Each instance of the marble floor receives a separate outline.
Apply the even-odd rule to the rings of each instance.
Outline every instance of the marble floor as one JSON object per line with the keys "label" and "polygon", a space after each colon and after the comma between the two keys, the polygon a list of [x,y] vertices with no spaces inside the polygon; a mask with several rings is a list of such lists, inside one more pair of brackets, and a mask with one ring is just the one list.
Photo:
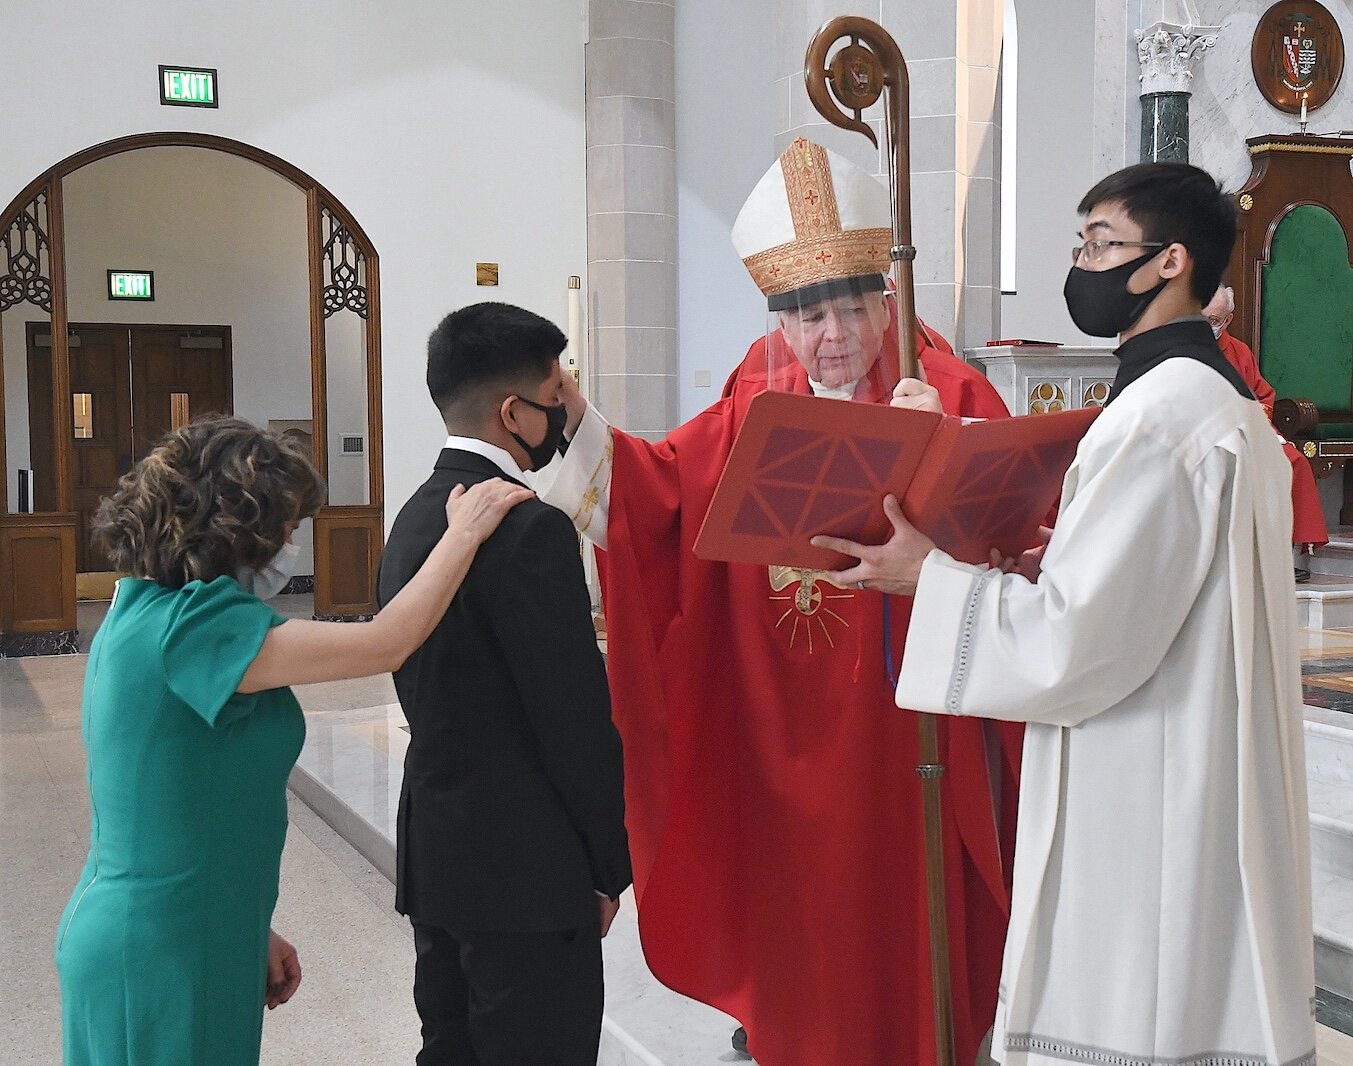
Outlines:
{"label": "marble floor", "polygon": [[[306,977],[294,1001],[266,1016],[263,1064],[311,1066],[412,1062],[420,1041],[411,995],[413,952],[409,925],[393,909],[393,833],[406,731],[389,676],[296,688],[307,718],[307,740],[288,801],[292,824],[283,858],[280,896],[274,926],[299,947]],[[86,656],[0,659],[0,983],[0,1065],[55,1066],[61,1062],[59,996],[52,956],[52,934],[84,861],[88,840],[88,810],[78,712]],[[735,1061],[728,1040],[736,1021],[669,991],[653,980],[643,962],[631,894],[605,943],[608,1003],[600,1066],[692,1066]],[[82,647],[87,647],[107,605],[81,604]],[[309,616],[310,597],[296,596],[274,601],[289,616]],[[322,819],[296,792],[326,812]]]}
{"label": "marble floor", "polygon": [[[84,656],[0,660],[0,864],[0,1063],[28,1066],[56,1066],[61,1062],[58,984],[52,962],[52,938],[61,911],[83,863],[88,841],[88,814],[79,726],[79,699]],[[266,1016],[263,1062],[272,1066],[344,1066],[348,1064],[411,1062],[419,1044],[418,1023],[411,1002],[412,942],[407,923],[393,911],[393,886],[310,809],[293,797],[289,801],[292,824],[283,858],[280,899],[274,925],[301,950],[304,984],[292,1002]]]}
{"label": "marble floor", "polygon": [[[292,779],[291,828],[283,860],[281,894],[275,925],[300,947],[306,980],[294,1001],[266,1017],[263,1063],[297,1066],[411,1062],[418,1045],[418,1026],[411,1000],[412,942],[407,923],[392,910],[393,825],[406,732],[389,677],[297,689],[307,717],[308,741]],[[78,713],[85,656],[0,660],[0,900],[0,1063],[59,1064],[59,996],[51,956],[51,934],[84,859],[89,824]],[[628,897],[606,946],[607,1017],[599,1066],[693,1066],[734,1061],[727,1040],[734,1022],[726,1016],[664,989],[647,971],[638,942],[632,898]],[[1301,633],[1308,699],[1332,710],[1353,712],[1353,630],[1308,630]],[[1353,1066],[1353,1039],[1321,1026],[1318,1036],[1320,1066]],[[284,613],[305,616],[309,611],[308,597],[285,597]],[[80,621],[92,629],[102,617],[98,605],[89,605]]]}
{"label": "marble floor", "polygon": [[1353,714],[1353,630],[1302,630],[1302,656],[1303,696],[1305,704]]}

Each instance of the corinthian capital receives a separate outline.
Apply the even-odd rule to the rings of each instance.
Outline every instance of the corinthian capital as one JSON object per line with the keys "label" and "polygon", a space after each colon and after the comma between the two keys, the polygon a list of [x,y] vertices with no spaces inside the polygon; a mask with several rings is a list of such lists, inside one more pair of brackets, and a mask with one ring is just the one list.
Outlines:
{"label": "corinthian capital", "polygon": [[1142,68],[1141,78],[1141,95],[1160,93],[1190,93],[1194,67],[1205,51],[1215,45],[1219,28],[1158,22],[1137,32],[1139,60]]}

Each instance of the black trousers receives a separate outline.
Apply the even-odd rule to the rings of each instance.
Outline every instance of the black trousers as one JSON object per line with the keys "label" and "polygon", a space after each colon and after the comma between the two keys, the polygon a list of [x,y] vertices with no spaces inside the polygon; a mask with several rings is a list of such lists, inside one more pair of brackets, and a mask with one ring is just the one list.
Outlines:
{"label": "black trousers", "polygon": [[422,1024],[423,1048],[416,1058],[417,1066],[596,1066],[603,1006],[602,959],[598,927],[543,933],[456,933],[413,920],[416,955],[414,999]]}

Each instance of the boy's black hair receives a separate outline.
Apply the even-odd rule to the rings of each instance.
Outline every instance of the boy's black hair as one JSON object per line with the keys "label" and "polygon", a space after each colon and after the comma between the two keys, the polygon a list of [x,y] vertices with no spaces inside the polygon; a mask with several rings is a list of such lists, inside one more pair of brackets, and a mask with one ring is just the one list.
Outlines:
{"label": "boy's black hair", "polygon": [[1234,201],[1207,172],[1186,163],[1160,162],[1129,166],[1101,180],[1084,196],[1077,209],[1084,216],[1097,206],[1112,202],[1122,204],[1127,215],[1141,227],[1145,241],[1178,242],[1186,247],[1193,261],[1191,293],[1204,305],[1212,298],[1229,261],[1236,235],[1236,210]]}
{"label": "boy's black hair", "polygon": [[428,344],[427,383],[432,399],[445,418],[473,418],[481,413],[473,409],[477,403],[540,385],[567,344],[566,337],[552,322],[523,308],[500,302],[483,302],[459,309],[443,319],[430,336]]}

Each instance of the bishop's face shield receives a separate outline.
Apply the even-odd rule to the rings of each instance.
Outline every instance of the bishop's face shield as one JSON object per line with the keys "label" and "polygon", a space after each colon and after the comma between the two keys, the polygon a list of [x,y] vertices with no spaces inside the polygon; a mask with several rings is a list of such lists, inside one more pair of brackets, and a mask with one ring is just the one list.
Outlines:
{"label": "bishop's face shield", "polygon": [[897,367],[896,309],[892,294],[885,292],[881,275],[844,279],[771,297],[766,342],[768,385],[772,390],[821,395],[864,402],[887,402],[899,377]]}

